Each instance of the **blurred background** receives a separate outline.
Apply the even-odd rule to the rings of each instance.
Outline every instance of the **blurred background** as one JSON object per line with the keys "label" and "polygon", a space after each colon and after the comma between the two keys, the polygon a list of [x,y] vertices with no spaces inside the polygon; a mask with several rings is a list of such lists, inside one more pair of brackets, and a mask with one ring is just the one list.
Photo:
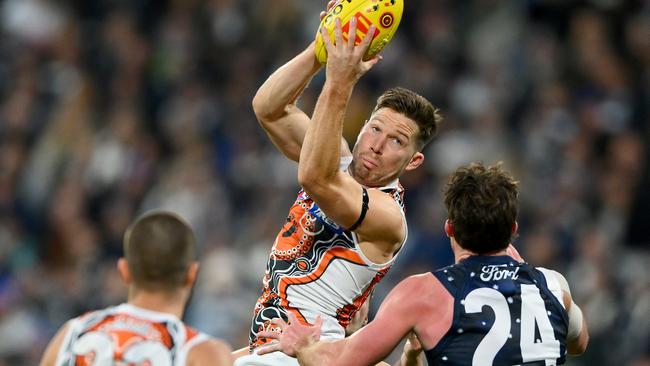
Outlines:
{"label": "blurred background", "polygon": [[[123,302],[127,293],[115,270],[123,232],[133,218],[150,209],[163,208],[181,213],[192,225],[198,237],[203,268],[186,320],[192,325],[239,348],[246,344],[248,327],[270,247],[297,193],[297,165],[278,154],[257,124],[250,104],[256,89],[272,71],[303,49],[313,38],[325,0],[148,0],[0,0],[0,365],[35,365],[55,329],[81,312]],[[559,270],[567,276],[577,303],[581,305],[590,325],[591,343],[584,357],[568,360],[571,365],[650,365],[650,1],[614,0],[407,0],[403,21],[382,62],[361,80],[351,100],[345,134],[351,144],[378,96],[387,88],[399,85],[418,91],[443,109],[445,120],[438,138],[426,149],[426,165],[404,177],[410,234],[406,248],[372,300],[374,310],[392,286],[405,276],[450,264],[453,258],[442,229],[445,215],[440,191],[449,173],[459,165],[478,159],[491,164],[500,161],[521,181],[520,235],[515,243],[529,263]],[[301,99],[302,108],[310,113],[325,76],[321,71]]]}

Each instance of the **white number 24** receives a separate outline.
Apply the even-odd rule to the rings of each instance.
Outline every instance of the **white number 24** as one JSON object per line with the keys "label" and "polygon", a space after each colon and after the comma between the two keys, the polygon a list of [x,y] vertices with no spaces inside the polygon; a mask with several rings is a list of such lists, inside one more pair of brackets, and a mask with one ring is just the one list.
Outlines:
{"label": "white number 24", "polygon": [[[104,333],[98,332],[90,332],[85,334],[75,342],[72,348],[73,353],[78,356],[86,355],[90,353],[94,354],[92,366],[110,366],[114,365],[114,346],[110,337]],[[138,342],[129,347],[124,353],[122,358],[125,362],[137,364],[148,360],[151,366],[171,366],[172,362],[170,354],[167,348],[159,342],[146,340]]]}
{"label": "white number 24", "polygon": [[[523,363],[538,360],[546,360],[546,366],[552,366],[556,364],[556,359],[560,357],[560,343],[555,338],[553,328],[546,312],[545,306],[538,289],[535,285],[521,284],[521,299],[522,304],[520,326],[521,330],[520,345]],[[493,364],[494,359],[499,351],[503,347],[510,335],[511,325],[511,317],[508,304],[503,294],[491,288],[479,288],[470,292],[464,300],[465,313],[482,313],[482,306],[489,306],[495,312],[495,320],[492,327],[480,343],[473,356],[472,366],[488,366]],[[537,324],[541,339],[539,343],[535,342],[535,324]]]}

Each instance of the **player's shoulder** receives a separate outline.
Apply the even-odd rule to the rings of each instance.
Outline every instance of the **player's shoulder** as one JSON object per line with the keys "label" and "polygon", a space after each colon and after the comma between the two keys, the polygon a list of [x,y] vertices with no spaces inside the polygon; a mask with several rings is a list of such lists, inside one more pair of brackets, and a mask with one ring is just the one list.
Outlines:
{"label": "player's shoulder", "polygon": [[425,273],[417,274],[409,276],[400,282],[400,285],[406,288],[411,289],[425,288],[431,284],[431,281],[435,280],[430,271]]}
{"label": "player's shoulder", "polygon": [[[431,272],[412,275],[403,280],[395,287],[395,291],[403,297],[405,301],[416,301],[423,299],[436,292],[439,282]],[[413,294],[418,294],[418,296],[413,296]]]}
{"label": "player's shoulder", "polygon": [[78,321],[78,318],[74,318],[67,321],[58,329],[56,333],[50,341],[46,348],[40,361],[39,366],[51,366],[56,364],[57,357],[60,350],[68,334],[76,321]]}
{"label": "player's shoulder", "polygon": [[394,289],[396,297],[395,298],[399,303],[402,310],[405,315],[412,314],[420,314],[434,312],[441,307],[443,307],[453,300],[449,290],[443,285],[439,279],[430,272],[410,276],[401,281]]}
{"label": "player's shoulder", "polygon": [[564,286],[567,282],[566,278],[559,272],[555,270],[544,267],[538,266],[536,267],[530,266],[533,270],[540,274],[541,274],[548,286],[552,286],[556,284],[561,287],[565,287]]}
{"label": "player's shoulder", "polygon": [[441,273],[447,273],[451,270],[456,270],[460,269],[460,265],[457,263],[442,267],[431,272],[434,274]]}
{"label": "player's shoulder", "polygon": [[192,347],[188,355],[187,364],[189,366],[216,365],[228,365],[232,364],[231,347],[224,341],[214,338],[206,336],[204,340]]}
{"label": "player's shoulder", "polygon": [[431,272],[433,276],[440,280],[442,282],[449,282],[460,279],[467,271],[465,267],[462,262],[461,263],[457,263],[446,266],[435,270]]}

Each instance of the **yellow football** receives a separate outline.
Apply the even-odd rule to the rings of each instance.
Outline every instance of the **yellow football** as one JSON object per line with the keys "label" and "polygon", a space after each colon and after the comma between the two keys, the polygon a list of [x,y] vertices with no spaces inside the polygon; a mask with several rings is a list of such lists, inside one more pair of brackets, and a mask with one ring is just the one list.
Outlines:
{"label": "yellow football", "polygon": [[[340,18],[344,42],[348,40],[349,35],[350,21],[353,17],[357,17],[357,29],[355,37],[355,44],[359,44],[365,36],[372,23],[376,29],[373,36],[373,40],[363,59],[368,60],[385,48],[392,38],[398,28],[403,12],[403,0],[339,0],[329,11],[320,23],[319,30],[323,27],[327,30],[332,41],[334,44],[334,33],[335,19]],[[327,62],[327,52],[320,31],[317,30],[315,50],[316,56],[323,65]]]}

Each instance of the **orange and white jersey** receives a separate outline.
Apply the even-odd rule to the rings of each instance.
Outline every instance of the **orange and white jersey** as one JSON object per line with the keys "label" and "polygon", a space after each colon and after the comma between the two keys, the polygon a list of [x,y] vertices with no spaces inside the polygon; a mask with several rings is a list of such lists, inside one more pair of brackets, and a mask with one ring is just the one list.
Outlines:
{"label": "orange and white jersey", "polygon": [[128,304],[113,307],[88,313],[72,320],[71,321],[57,357],[55,366],[101,366],[118,365],[131,366],[139,365],[162,366],[176,366],[185,365],[188,353],[193,346],[209,339],[208,336],[189,327],[173,315],[144,309]]}
{"label": "orange and white jersey", "polygon": [[[256,304],[249,338],[251,349],[267,342],[256,337],[257,332],[269,326],[269,320],[278,317],[287,319],[286,312],[291,310],[302,323],[313,323],[319,314],[323,320],[322,338],[329,339],[344,338],[345,328],[369,295],[373,287],[380,281],[390,268],[397,254],[388,262],[379,264],[371,262],[362,252],[356,234],[340,226],[326,216],[304,190],[301,190],[291,208],[285,224],[276,238],[268,261],[265,275],[263,279],[263,292]],[[403,189],[397,180],[386,186],[379,189],[390,195],[401,206],[404,223]],[[341,169],[346,170],[351,161],[351,157],[341,159]]]}

